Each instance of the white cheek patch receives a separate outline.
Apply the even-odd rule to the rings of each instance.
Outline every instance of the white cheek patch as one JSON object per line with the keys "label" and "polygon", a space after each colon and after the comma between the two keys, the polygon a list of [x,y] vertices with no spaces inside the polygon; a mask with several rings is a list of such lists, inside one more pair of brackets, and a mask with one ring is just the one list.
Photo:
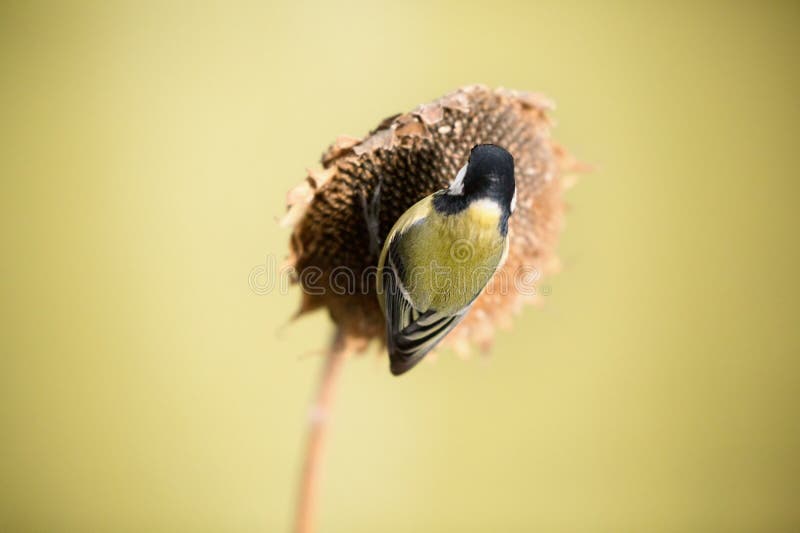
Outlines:
{"label": "white cheek patch", "polygon": [[515,210],[517,202],[517,194],[516,187],[511,202],[510,207],[510,211],[512,214]]}
{"label": "white cheek patch", "polygon": [[448,189],[447,194],[454,195],[462,195],[463,193],[464,183],[463,183],[467,168],[467,165],[464,165],[460,170],[457,175],[454,181],[450,185]]}

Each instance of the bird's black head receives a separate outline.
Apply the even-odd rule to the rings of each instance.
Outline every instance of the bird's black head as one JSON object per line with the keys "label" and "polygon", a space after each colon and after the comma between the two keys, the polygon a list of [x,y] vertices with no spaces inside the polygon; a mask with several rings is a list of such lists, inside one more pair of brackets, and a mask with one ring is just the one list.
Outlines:
{"label": "bird's black head", "polygon": [[471,152],[468,163],[461,170],[449,187],[434,196],[434,206],[437,211],[446,214],[455,214],[464,210],[473,202],[486,199],[496,202],[503,211],[500,223],[501,233],[506,234],[508,219],[514,210],[515,198],[514,160],[511,154],[501,147],[490,144],[481,144],[474,147]]}
{"label": "bird's black head", "polygon": [[515,192],[514,159],[508,151],[498,146],[490,144],[477,145],[472,149],[463,179],[463,194],[470,200],[488,198],[496,201],[510,213]]}
{"label": "bird's black head", "polygon": [[515,193],[514,162],[512,155],[501,147],[490,144],[482,144],[473,147],[467,164],[459,172],[455,179],[445,191],[438,197],[437,208],[445,212],[457,212],[464,208],[473,201],[484,199],[495,200],[509,215],[513,209],[513,205]]}

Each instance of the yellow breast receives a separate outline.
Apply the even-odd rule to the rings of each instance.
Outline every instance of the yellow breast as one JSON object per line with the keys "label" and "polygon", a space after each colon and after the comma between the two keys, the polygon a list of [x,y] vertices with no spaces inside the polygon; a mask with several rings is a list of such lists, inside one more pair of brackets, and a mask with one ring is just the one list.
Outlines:
{"label": "yellow breast", "polygon": [[467,209],[466,214],[470,223],[482,228],[496,228],[499,223],[502,212],[500,206],[492,200],[484,199],[472,203]]}

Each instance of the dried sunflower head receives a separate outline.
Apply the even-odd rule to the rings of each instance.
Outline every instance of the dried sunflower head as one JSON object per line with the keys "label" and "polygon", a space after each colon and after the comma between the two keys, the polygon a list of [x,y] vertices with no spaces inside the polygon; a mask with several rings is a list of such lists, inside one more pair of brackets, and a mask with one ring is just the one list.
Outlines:
{"label": "dried sunflower head", "polygon": [[550,123],[546,113],[553,107],[549,101],[535,94],[470,85],[404,114],[388,117],[364,139],[340,136],[322,157],[322,170],[310,171],[306,179],[288,193],[289,208],[283,223],[293,227],[290,245],[290,260],[303,293],[299,315],[321,307],[327,308],[341,337],[363,342],[385,336],[384,318],[376,297],[376,268],[380,252],[379,245],[399,216],[420,199],[447,186],[467,160],[473,146],[486,143],[500,145],[513,154],[516,166],[517,207],[509,223],[510,246],[507,260],[465,318],[444,341],[464,353],[472,342],[488,348],[498,326],[510,326],[511,315],[526,302],[536,300],[535,281],[558,268],[554,249],[563,223],[562,174],[576,166],[563,149],[550,139]]}

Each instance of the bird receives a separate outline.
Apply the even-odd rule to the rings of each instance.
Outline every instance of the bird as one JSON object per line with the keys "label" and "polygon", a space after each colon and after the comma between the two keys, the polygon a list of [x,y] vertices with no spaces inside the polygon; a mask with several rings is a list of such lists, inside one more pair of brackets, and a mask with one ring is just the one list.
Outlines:
{"label": "bird", "polygon": [[466,315],[472,304],[504,262],[508,252],[508,223],[515,209],[516,195],[513,156],[504,148],[491,144],[478,144],[471,149],[467,164],[462,167],[448,187],[433,193],[414,204],[399,217],[384,240],[378,264],[376,285],[379,304],[386,321],[386,343],[390,360],[390,371],[395,376],[403,374],[411,369],[447,335]]}

